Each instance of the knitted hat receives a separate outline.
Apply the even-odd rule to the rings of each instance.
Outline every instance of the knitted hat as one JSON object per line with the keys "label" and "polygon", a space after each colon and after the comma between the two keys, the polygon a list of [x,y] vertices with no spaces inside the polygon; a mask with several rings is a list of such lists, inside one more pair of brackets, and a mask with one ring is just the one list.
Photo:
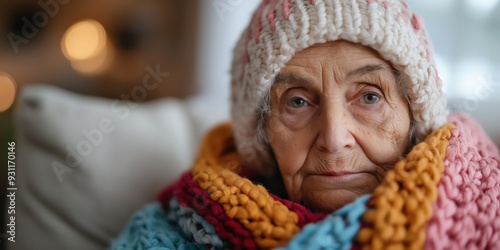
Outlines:
{"label": "knitted hat", "polygon": [[265,168],[272,160],[269,147],[258,131],[258,127],[265,96],[269,93],[275,77],[290,59],[298,52],[315,44],[339,40],[344,40],[368,46],[375,50],[395,68],[408,77],[403,90],[408,95],[413,119],[415,123],[417,143],[421,141],[430,133],[445,123],[447,115],[446,100],[441,90],[441,82],[431,52],[432,48],[424,27],[418,16],[411,11],[405,2],[398,0],[263,0],[254,14],[249,26],[244,31],[235,48],[231,71],[232,77],[232,114],[234,134],[239,153],[247,163],[251,163],[265,172],[270,168]]}

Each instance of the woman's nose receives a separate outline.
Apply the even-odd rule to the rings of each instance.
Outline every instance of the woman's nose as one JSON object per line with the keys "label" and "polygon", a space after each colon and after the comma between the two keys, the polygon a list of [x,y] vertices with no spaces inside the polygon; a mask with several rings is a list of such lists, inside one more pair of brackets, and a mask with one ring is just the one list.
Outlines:
{"label": "woman's nose", "polygon": [[316,143],[320,150],[330,153],[339,153],[347,149],[351,149],[355,146],[356,140],[352,132],[355,128],[354,122],[347,111],[338,108],[326,108],[321,112],[321,116],[319,120],[319,134]]}

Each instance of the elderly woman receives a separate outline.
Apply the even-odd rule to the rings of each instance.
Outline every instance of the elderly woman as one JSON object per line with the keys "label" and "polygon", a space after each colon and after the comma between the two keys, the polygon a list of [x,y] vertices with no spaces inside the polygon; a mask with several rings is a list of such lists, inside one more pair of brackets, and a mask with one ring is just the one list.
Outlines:
{"label": "elderly woman", "polygon": [[238,248],[345,249],[355,248],[372,249],[500,249],[500,153],[478,125],[465,116],[448,114],[439,76],[432,57],[430,43],[420,19],[401,0],[263,0],[235,48],[232,72],[232,122],[213,129],[204,139],[192,169],[160,194],[158,203],[149,205],[135,215],[112,247],[116,249],[146,249],[154,246],[160,249]]}

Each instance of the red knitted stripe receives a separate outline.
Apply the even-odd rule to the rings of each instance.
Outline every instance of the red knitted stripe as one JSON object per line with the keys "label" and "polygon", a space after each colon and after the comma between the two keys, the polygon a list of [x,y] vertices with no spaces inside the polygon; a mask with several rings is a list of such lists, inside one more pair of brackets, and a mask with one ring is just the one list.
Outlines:
{"label": "red knitted stripe", "polygon": [[323,219],[328,214],[320,213],[315,213],[311,211],[303,206],[297,203],[292,202],[288,200],[282,199],[272,194],[270,194],[273,198],[274,199],[280,202],[286,206],[289,210],[295,212],[297,215],[299,220],[298,225],[298,226],[302,228],[304,226],[309,223],[314,223],[319,221]]}
{"label": "red knitted stripe", "polygon": [[[193,181],[191,172],[186,172],[177,183],[174,188],[168,188],[163,192],[161,197],[165,197],[170,198],[174,195],[181,205],[192,208],[209,223],[213,225],[215,230],[221,239],[231,244],[231,249],[257,249],[256,243],[253,239],[251,233],[247,230],[237,221],[227,216],[222,206],[218,203],[214,201],[209,197],[207,192],[200,187],[197,182]],[[170,201],[164,199],[160,201],[164,205]]]}

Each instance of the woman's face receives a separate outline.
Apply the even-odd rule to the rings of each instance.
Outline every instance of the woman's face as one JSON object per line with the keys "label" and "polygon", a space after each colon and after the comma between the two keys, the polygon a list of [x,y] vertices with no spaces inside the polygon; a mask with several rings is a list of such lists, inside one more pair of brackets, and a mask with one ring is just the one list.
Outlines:
{"label": "woman's face", "polygon": [[291,200],[299,202],[316,211],[330,212],[364,194],[371,193],[382,180],[386,173],[401,157],[409,143],[410,115],[408,104],[398,90],[396,78],[393,68],[373,50],[363,46],[342,41],[315,45],[300,52],[291,59],[277,76],[271,91],[271,111],[266,121],[265,131],[277,161],[286,189]]}

